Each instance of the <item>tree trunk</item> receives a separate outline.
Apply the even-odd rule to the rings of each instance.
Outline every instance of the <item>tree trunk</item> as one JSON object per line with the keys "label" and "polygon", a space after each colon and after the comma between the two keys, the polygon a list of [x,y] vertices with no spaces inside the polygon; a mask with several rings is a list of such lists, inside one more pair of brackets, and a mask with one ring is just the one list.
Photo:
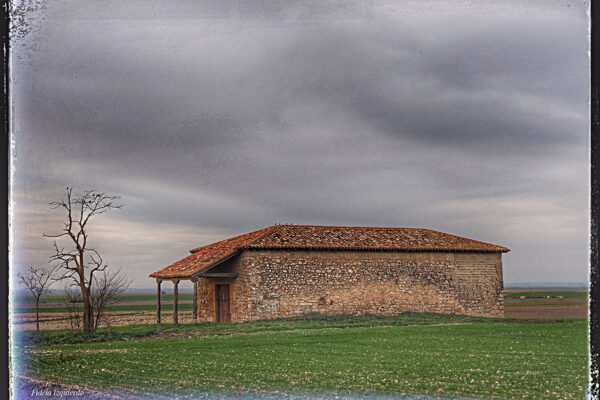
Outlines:
{"label": "tree trunk", "polygon": [[36,313],[36,331],[39,332],[39,297],[38,298],[37,296],[35,305]]}
{"label": "tree trunk", "polygon": [[95,325],[94,310],[90,300],[88,301],[89,313],[89,331],[90,333],[95,332]]}
{"label": "tree trunk", "polygon": [[94,331],[94,327],[93,308],[92,308],[90,295],[87,290],[82,288],[82,296],[84,313],[83,316],[83,329],[85,333],[91,333]]}
{"label": "tree trunk", "polygon": [[98,311],[95,316],[94,328],[94,332],[98,329],[100,321],[102,317],[102,312],[100,308],[101,307],[98,307]]}

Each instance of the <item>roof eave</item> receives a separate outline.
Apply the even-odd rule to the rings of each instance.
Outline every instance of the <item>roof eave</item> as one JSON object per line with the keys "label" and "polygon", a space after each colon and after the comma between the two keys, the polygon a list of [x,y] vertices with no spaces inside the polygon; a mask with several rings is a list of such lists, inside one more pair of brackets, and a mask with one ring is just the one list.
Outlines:
{"label": "roof eave", "polygon": [[456,249],[422,248],[417,249],[399,248],[363,247],[345,246],[326,247],[309,246],[246,246],[240,250],[276,250],[280,251],[287,250],[300,250],[323,251],[339,251],[343,250],[352,251],[380,251],[403,252],[458,252],[481,253],[505,253],[511,250],[507,248],[491,249]]}
{"label": "roof eave", "polygon": [[182,280],[191,278],[191,276],[187,275],[161,275],[153,274],[148,277],[150,277],[155,279],[164,280],[176,280],[174,279]]}
{"label": "roof eave", "polygon": [[192,277],[198,277],[200,273],[204,273],[209,270],[231,259],[239,254],[240,254],[241,250],[237,250],[204,268],[198,269],[200,270],[196,271],[189,276]]}

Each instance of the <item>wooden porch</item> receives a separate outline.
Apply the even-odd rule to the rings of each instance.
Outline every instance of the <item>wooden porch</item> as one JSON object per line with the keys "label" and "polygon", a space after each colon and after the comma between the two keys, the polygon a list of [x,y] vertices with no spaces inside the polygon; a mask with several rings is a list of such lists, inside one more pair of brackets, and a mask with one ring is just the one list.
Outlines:
{"label": "wooden porch", "polygon": [[[198,280],[200,277],[205,278],[214,278],[219,280],[226,279],[226,280],[238,278],[238,273],[214,273],[204,272],[190,278],[156,278],[157,288],[157,305],[156,318],[157,324],[161,322],[161,299],[162,295],[161,288],[162,281],[171,281],[173,284],[173,323],[178,326],[179,290],[179,281],[191,281],[193,284],[193,304],[192,311],[193,323],[198,323]],[[228,290],[224,291],[223,285],[216,285],[216,295],[223,301],[229,302],[229,285],[226,285]],[[217,322],[223,322],[223,307],[219,307],[219,301],[217,301],[216,314],[216,318]]]}

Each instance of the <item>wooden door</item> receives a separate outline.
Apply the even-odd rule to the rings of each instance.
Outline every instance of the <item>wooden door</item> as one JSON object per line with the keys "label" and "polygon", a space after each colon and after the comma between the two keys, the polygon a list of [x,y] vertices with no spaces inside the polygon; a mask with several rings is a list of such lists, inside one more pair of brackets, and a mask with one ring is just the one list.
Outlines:
{"label": "wooden door", "polygon": [[231,322],[230,309],[230,284],[215,284],[216,310],[216,322]]}

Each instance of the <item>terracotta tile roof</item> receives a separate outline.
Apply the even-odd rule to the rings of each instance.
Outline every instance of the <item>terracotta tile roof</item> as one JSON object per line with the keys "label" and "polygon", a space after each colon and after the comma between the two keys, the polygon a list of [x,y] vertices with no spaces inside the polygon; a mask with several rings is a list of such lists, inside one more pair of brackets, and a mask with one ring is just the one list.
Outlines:
{"label": "terracotta tile roof", "polygon": [[167,278],[177,278],[190,277],[195,273],[207,268],[237,253],[242,248],[268,232],[275,227],[269,227],[264,229],[238,236],[208,245],[190,250],[192,254],[181,260],[158,271],[150,275],[150,277]]}
{"label": "terracotta tile roof", "polygon": [[508,248],[461,237],[428,229],[414,228],[347,227],[331,226],[276,225],[264,229],[191,250],[191,255],[150,275],[150,277],[167,278],[191,277],[195,273],[202,271],[239,252],[244,249],[302,249],[325,250],[359,250],[428,251],[471,252],[509,252]]}

